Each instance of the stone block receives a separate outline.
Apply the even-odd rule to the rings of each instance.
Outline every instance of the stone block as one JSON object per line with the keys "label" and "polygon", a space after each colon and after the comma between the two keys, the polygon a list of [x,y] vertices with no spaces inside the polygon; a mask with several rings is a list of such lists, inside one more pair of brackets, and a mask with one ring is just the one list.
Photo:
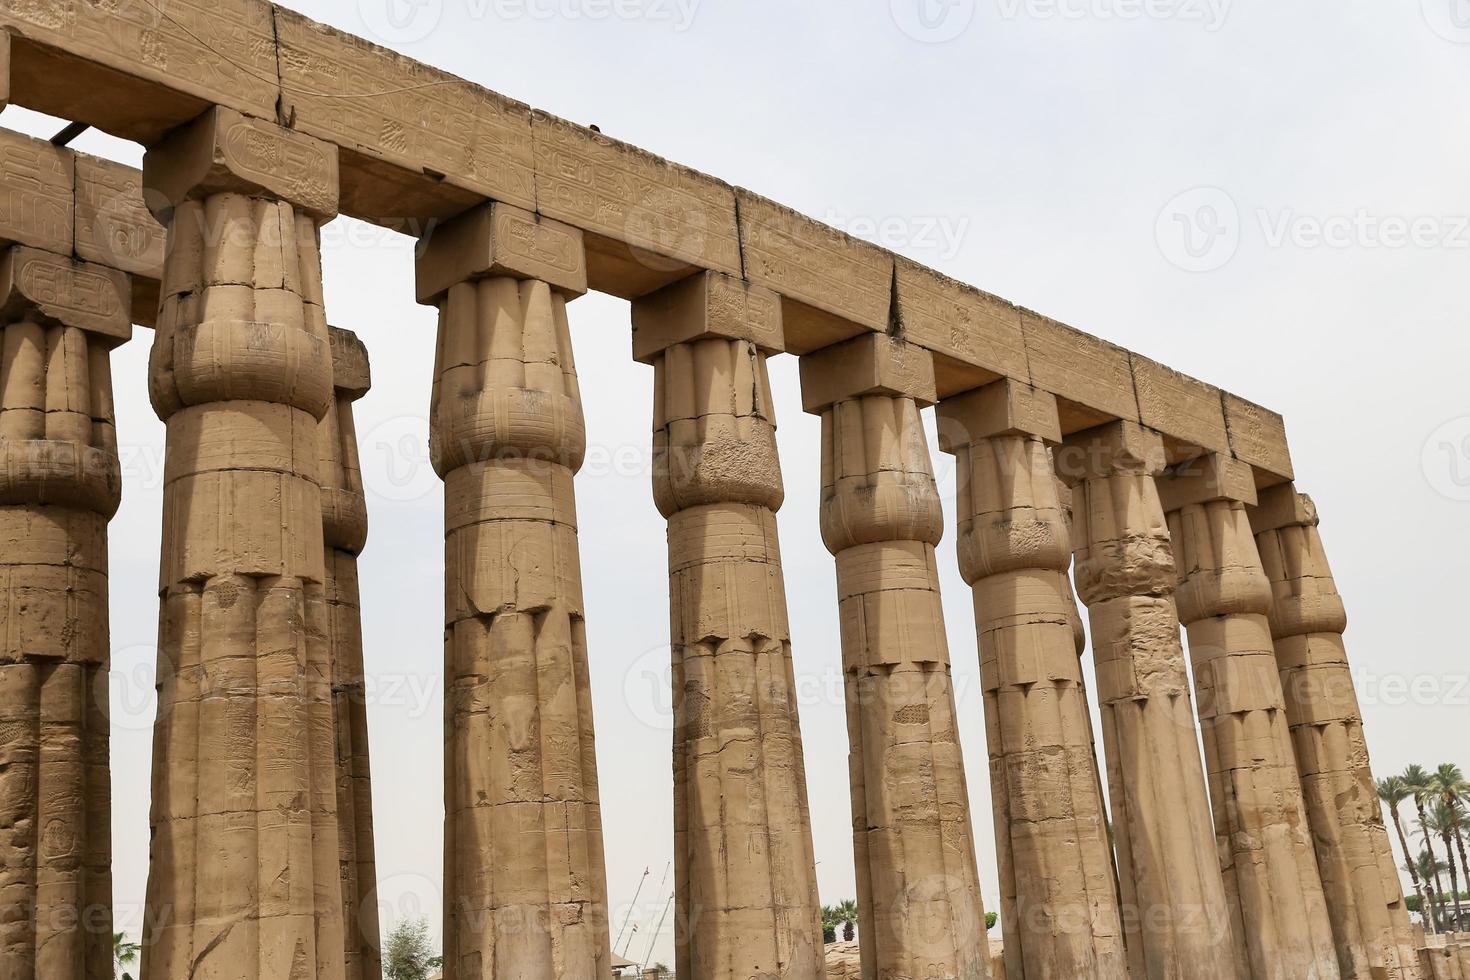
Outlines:
{"label": "stone block", "polygon": [[298,130],[342,147],[342,208],[346,212],[385,224],[403,218],[447,218],[488,197],[534,211],[536,200],[529,107],[393,51],[279,7],[275,20],[280,46],[280,74],[285,115]]}
{"label": "stone block", "polygon": [[903,337],[934,352],[937,389],[941,397],[975,388],[1004,377],[1030,381],[1030,376],[1019,308],[995,296],[945,276],[901,256],[896,258],[896,279],[897,313]]}
{"label": "stone block", "polygon": [[1050,393],[1010,378],[940,401],[938,412],[940,450],[952,453],[979,441],[1001,435],[1035,435],[1053,444],[1060,443],[1062,438],[1056,397]]}
{"label": "stone block", "polygon": [[497,276],[541,280],[571,298],[587,292],[587,271],[581,230],[516,207],[491,201],[440,225],[425,237],[415,265],[418,302],[434,306],[456,283]]}
{"label": "stone block", "polygon": [[0,313],[10,321],[38,315],[43,319],[77,327],[122,343],[131,337],[130,305],[131,295],[127,276],[113,269],[49,252],[16,245],[5,252],[0,261]]}
{"label": "stone block", "polygon": [[1167,434],[1181,456],[1192,456],[1201,452],[1229,452],[1229,445],[1220,390],[1142,356],[1133,353],[1131,363],[1140,421],[1145,425]]}
{"label": "stone block", "polygon": [[28,245],[63,255],[72,253],[75,216],[73,189],[76,182],[75,155],[50,143],[0,129],[0,242]]}
{"label": "stone block", "polygon": [[883,334],[869,333],[807,355],[800,359],[800,377],[804,411],[819,414],[837,402],[869,395],[888,395],[912,398],[921,406],[933,405],[936,399],[933,355],[924,348]]}
{"label": "stone block", "polygon": [[632,306],[634,359],[647,364],[669,347],[708,338],[722,338],[748,341],[764,352],[779,352],[785,349],[782,305],[778,294],[735,277],[712,271],[696,274],[635,301]]}
{"label": "stone block", "polygon": [[744,189],[737,189],[744,274],[753,283],[775,289],[783,298],[788,350],[804,354],[869,331],[885,331],[889,328],[894,268],[891,254]]}
{"label": "stone block", "polygon": [[337,215],[339,190],[337,150],[335,146],[224,107],[214,107],[151,147],[145,155],[143,174],[146,202],[158,215],[184,201],[226,192],[276,197],[324,222]]}
{"label": "stone block", "polygon": [[1026,310],[1021,317],[1032,383],[1052,392],[1065,401],[1060,407],[1063,432],[1070,433],[1113,418],[1136,422],[1139,418],[1137,401],[1134,394],[1131,363],[1126,350],[1041,315]]}
{"label": "stone block", "polygon": [[1223,395],[1224,412],[1229,436],[1230,448],[1234,455],[1256,468],[1258,485],[1265,487],[1293,480],[1294,474],[1282,417],[1278,414],[1226,391]]}
{"label": "stone block", "polygon": [[632,300],[703,269],[737,275],[742,271],[734,189],[719,180],[558,117],[537,110],[532,119],[538,212],[587,231],[588,273],[592,288]]}
{"label": "stone block", "polygon": [[11,85],[13,102],[59,117],[86,122],[109,133],[147,145],[214,104],[274,120],[279,92],[273,5],[265,0],[170,0],[166,3],[41,0],[6,4],[0,10],[0,25],[11,32]]}
{"label": "stone block", "polygon": [[1256,504],[1257,496],[1253,471],[1249,465],[1226,454],[1212,453],[1174,466],[1158,480],[1158,488],[1164,511],[1169,512],[1215,500],[1237,500],[1251,506]]}

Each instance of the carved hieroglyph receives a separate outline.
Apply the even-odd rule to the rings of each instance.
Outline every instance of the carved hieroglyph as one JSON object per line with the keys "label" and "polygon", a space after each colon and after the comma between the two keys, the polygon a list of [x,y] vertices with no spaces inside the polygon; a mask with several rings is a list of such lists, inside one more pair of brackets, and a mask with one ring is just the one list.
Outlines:
{"label": "carved hieroglyph", "polygon": [[1123,921],[1132,976],[1184,980],[1203,976],[1231,980],[1241,976],[1232,925],[1216,852],[1175,605],[1176,570],[1167,526],[1153,475],[1163,470],[1164,454],[1160,437],[1132,423],[1115,422],[1071,436],[1056,455],[1057,470],[1075,489],[1076,590],[1088,607],[1098,682]]}
{"label": "carved hieroglyph", "polygon": [[1067,573],[1072,558],[1069,534],[1048,444],[1060,441],[1056,404],[1053,396],[1005,380],[940,403],[940,446],[957,457],[957,528],[961,573],[972,587],[979,645],[1002,902],[1001,916],[1008,978],[1059,980],[1082,976],[1122,980],[1127,974],[1116,882],[1079,654],[1080,623]]}
{"label": "carved hieroglyph", "polygon": [[1176,598],[1180,617],[1187,630],[1218,850],[1237,941],[1242,947],[1248,975],[1256,980],[1332,980],[1340,975],[1320,877],[1303,806],[1267,617],[1272,593],[1252,536],[1245,506],[1256,503],[1256,492],[1250,467],[1230,457],[1212,455],[1181,463],[1158,482],[1175,551],[1179,582]]}
{"label": "carved hieroglyph", "polygon": [[836,559],[851,781],[854,846],[864,976],[986,978],[989,956],[944,625],[935,552],[943,530],[943,518],[920,414],[920,403],[934,403],[933,359],[923,350],[883,336],[867,335],[805,357],[802,362],[804,406],[822,419],[822,535]]}
{"label": "carved hieroglyph", "polygon": [[1373,780],[1358,702],[1343,640],[1347,617],[1318,533],[1318,517],[1311,499],[1287,484],[1264,490],[1249,517],[1273,597],[1269,620],[1302,789],[1344,977],[1417,978],[1419,963],[1392,851]]}
{"label": "carved hieroglyph", "polygon": [[0,256],[0,568],[0,910],[0,976],[22,980],[88,980],[112,975],[112,924],[108,699],[107,523],[121,501],[109,358],[111,349],[129,337],[127,277],[46,252],[16,246]]}
{"label": "carved hieroglyph", "polygon": [[821,971],[821,934],[808,806],[775,514],[783,498],[765,356],[780,347],[780,306],[775,294],[716,273],[705,273],[634,303],[634,355],[654,364],[654,499],[668,526],[674,718],[676,961],[678,975],[719,980],[815,977]]}
{"label": "carved hieroglyph", "polygon": [[344,946],[336,804],[334,729],[318,458],[318,425],[332,405],[332,364],[322,299],[318,225],[335,213],[336,149],[258,120],[216,108],[148,150],[143,175],[170,240],[149,375],[152,405],[167,425],[159,648],[159,705],[155,736],[151,861],[142,974],[145,980],[344,977]]}
{"label": "carved hieroglyph", "polygon": [[352,403],[366,394],[371,381],[366,350],[353,332],[329,327],[333,367],[334,402],[318,429],[319,473],[323,511],[324,579],[336,744],[336,797],[344,927],[344,966],[347,980],[378,980],[381,976],[369,751],[358,569],[358,558],[367,540],[367,513],[358,455]]}
{"label": "carved hieroglyph", "polygon": [[[608,976],[611,970],[604,863],[573,482],[586,450],[584,424],[566,311],[567,299],[586,290],[581,235],[568,227],[498,203],[457,219],[430,240],[417,268],[421,299],[440,306],[438,345],[431,409],[431,451],[436,470],[445,480],[446,659],[445,806],[445,979]],[[449,284],[446,268],[464,277]]]}

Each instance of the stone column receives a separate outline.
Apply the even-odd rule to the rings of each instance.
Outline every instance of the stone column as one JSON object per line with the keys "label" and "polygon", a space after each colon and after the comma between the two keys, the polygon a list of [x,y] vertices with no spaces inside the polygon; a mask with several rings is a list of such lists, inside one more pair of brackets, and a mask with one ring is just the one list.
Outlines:
{"label": "stone column", "polygon": [[367,538],[366,500],[362,484],[352,404],[366,394],[371,384],[367,351],[355,334],[331,326],[329,334],[333,366],[334,404],[322,420],[318,431],[319,464],[325,553],[324,578],[336,743],[336,799],[344,927],[344,963],[347,980],[379,980],[381,972],[369,752],[360,603],[357,562]]}
{"label": "stone column", "polygon": [[943,530],[943,518],[919,409],[936,401],[932,356],[924,349],[881,335],[869,334],[801,358],[803,407],[822,419],[822,535],[836,561],[850,755],[853,825],[863,975],[875,977],[987,977],[989,953],[970,819],[963,757],[958,735],[935,552]]}
{"label": "stone column", "polygon": [[1287,484],[1261,491],[1258,505],[1250,511],[1250,520],[1272,594],[1269,621],[1306,808],[1344,977],[1418,978],[1418,958],[1387,831],[1376,792],[1356,694],[1343,639],[1347,618],[1318,534],[1318,517],[1311,499]]}
{"label": "stone column", "polygon": [[15,246],[0,255],[0,573],[0,910],[0,976],[22,980],[84,980],[112,975],[112,924],[108,699],[107,524],[121,501],[109,358],[111,349],[130,338],[128,279],[112,270],[32,249]]}
{"label": "stone column", "polygon": [[957,456],[958,551],[962,575],[972,587],[980,651],[994,819],[1000,870],[1006,975],[1013,980],[1065,980],[1082,977],[1121,979],[1128,976],[1115,876],[1085,688],[1079,662],[1081,626],[1067,573],[1072,555],[1067,523],[1049,446],[1061,441],[1055,397],[1007,379],[943,401],[939,408],[941,447]]}
{"label": "stone column", "polygon": [[1077,592],[1088,606],[1106,756],[1123,919],[1132,976],[1155,978],[1236,978],[1242,975],[1216,852],[1174,597],[1177,570],[1154,476],[1165,468],[1162,438],[1132,422],[1116,421],[1069,437],[1057,456],[1057,470],[1076,490],[1075,541]]}
{"label": "stone column", "polygon": [[1181,463],[1159,481],[1178,571],[1177,607],[1187,630],[1213,811],[1216,843],[1238,943],[1243,946],[1249,976],[1258,980],[1333,979],[1340,976],[1318,868],[1304,811],[1267,617],[1272,594],[1251,533],[1246,507],[1257,502],[1252,467],[1231,457],[1215,454]]}
{"label": "stone column", "polygon": [[317,432],[332,403],[332,365],[322,301],[318,225],[336,213],[336,148],[263,121],[217,107],[162,139],[145,157],[144,183],[170,238],[149,375],[152,405],[167,425],[159,645],[160,696],[155,734],[151,859],[142,972],[144,980],[343,977],[343,931],[335,784],[335,755]]}
{"label": "stone column", "polygon": [[499,203],[479,207],[436,229],[418,263],[419,301],[438,305],[440,314],[431,418],[431,453],[436,470],[445,481],[445,979],[456,980],[607,976],[611,971],[606,889],[573,480],[583,461],[586,435],[565,305],[587,290],[581,231]]}
{"label": "stone column", "polygon": [[765,357],[784,346],[778,295],[729,276],[705,272],[638,300],[634,305],[634,356],[654,366],[654,499],[668,521],[675,786],[676,973],[705,980],[820,977],[823,951],[803,760],[775,516],[783,496]]}

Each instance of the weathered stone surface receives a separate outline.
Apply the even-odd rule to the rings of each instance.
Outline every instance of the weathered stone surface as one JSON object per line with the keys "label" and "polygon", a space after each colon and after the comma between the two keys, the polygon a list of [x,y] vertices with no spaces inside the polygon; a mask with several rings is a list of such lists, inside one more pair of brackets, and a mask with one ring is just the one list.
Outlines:
{"label": "weathered stone surface", "polygon": [[275,119],[278,96],[274,8],[267,0],[172,0],[162,3],[42,2],[9,3],[0,9],[0,25],[11,31],[11,85],[14,101],[58,117],[82,121],[124,138],[151,145],[168,130],[191,119],[212,103],[264,118]]}
{"label": "weathered stone surface", "polygon": [[[676,964],[679,975],[725,980],[814,977],[822,968],[821,933],[806,786],[775,515],[783,496],[764,352],[748,340],[714,336],[669,346],[655,358],[654,500],[669,522],[670,604],[674,713]],[[705,323],[708,313],[693,302],[681,315]]]}
{"label": "weathered stone surface", "polygon": [[641,298],[633,307],[633,357],[643,363],[652,363],[662,351],[675,344],[715,337],[747,341],[766,353],[782,352],[785,346],[780,296],[772,291],[722,273],[707,272],[694,275]]}
{"label": "weathered stone surface", "polygon": [[636,298],[704,269],[738,276],[742,270],[734,190],[723,182],[552,115],[537,110],[532,121],[538,211],[587,231],[589,277],[593,288],[627,298]]}
{"label": "weathered stone surface", "polygon": [[1283,696],[1267,621],[1272,592],[1251,534],[1245,507],[1257,501],[1250,467],[1228,456],[1211,455],[1180,464],[1160,479],[1160,491],[1177,557],[1179,614],[1188,634],[1218,852],[1237,939],[1250,977],[1266,980],[1339,976],[1339,966],[1285,716]]}
{"label": "weathered stone surface", "polygon": [[1090,335],[1030,311],[1023,311],[1021,319],[1032,383],[1066,401],[1058,406],[1063,433],[1069,433],[1113,419],[1137,422],[1139,416],[1128,352]]}
{"label": "weathered stone surface", "polygon": [[1164,467],[1164,448],[1158,435],[1127,422],[1117,422],[1071,436],[1058,454],[1058,472],[1075,486],[1076,592],[1088,606],[1102,717],[1123,918],[1132,975],[1165,978],[1249,976],[1239,957],[1214,842],[1175,605],[1176,563],[1154,476]]}
{"label": "weathered stone surface", "polygon": [[[6,292],[0,323],[0,907],[0,976],[85,980],[112,974],[111,822],[108,719],[96,692],[105,691],[109,657],[107,554],[107,523],[119,504],[119,475],[109,356],[119,337],[95,330],[96,317],[70,313],[93,308],[98,296],[65,258],[15,246],[0,261],[0,288]],[[125,277],[107,280],[113,303],[126,293]],[[48,272],[39,284],[31,273]]]}
{"label": "weathered stone surface", "polygon": [[508,277],[540,280],[572,299],[587,292],[587,278],[582,231],[572,227],[502,203],[485,204],[438,226],[423,239],[415,265],[418,302],[435,305],[454,284],[490,277]]}
{"label": "weathered stone surface", "polygon": [[73,248],[73,229],[76,212],[73,189],[77,180],[75,154],[45,142],[0,129],[0,223],[0,242],[28,245],[62,255],[71,255]]}
{"label": "weathered stone surface", "polygon": [[1205,452],[1220,453],[1230,451],[1220,390],[1137,354],[1131,354],[1130,359],[1141,424],[1169,435],[1176,453],[1191,457]]}
{"label": "weathered stone surface", "polygon": [[897,317],[905,339],[935,352],[938,394],[946,396],[974,389],[1003,377],[1030,382],[1030,373],[1021,323],[1023,311],[999,298],[949,278],[902,257],[896,257]]}
{"label": "weathered stone surface", "polygon": [[920,408],[932,405],[937,401],[932,354],[923,348],[882,334],[866,334],[800,358],[803,410],[817,414],[838,401],[870,395],[889,395],[913,400]]}
{"label": "weathered stone surface", "polygon": [[611,961],[600,808],[572,479],[583,459],[586,438],[564,296],[545,281],[498,276],[453,284],[441,300],[438,350],[431,406],[431,455],[445,483],[446,828],[444,945],[447,977],[607,976]]}
{"label": "weathered stone surface", "polygon": [[1264,487],[1290,481],[1295,477],[1285,435],[1284,422],[1280,415],[1228,392],[1223,395],[1223,406],[1232,455],[1254,466],[1258,485]]}
{"label": "weathered stone surface", "polygon": [[116,270],[38,249],[16,246],[0,255],[0,319],[31,318],[40,323],[63,323],[103,338],[113,345],[130,340],[132,329],[129,314],[131,295],[127,276]]}
{"label": "weathered stone surface", "polygon": [[405,218],[446,219],[487,197],[533,211],[536,207],[530,108],[410,58],[279,7],[275,19],[279,43],[279,66],[285,115],[297,130],[339,145],[343,151],[342,203],[349,213],[392,225]]}
{"label": "weathered stone surface", "polygon": [[1269,621],[1302,788],[1343,977],[1417,978],[1414,943],[1398,873],[1377,796],[1354,683],[1342,635],[1348,620],[1318,533],[1318,516],[1312,501],[1289,483],[1263,490],[1249,517],[1272,595]]}
{"label": "weathered stone surface", "polygon": [[771,288],[782,295],[788,349],[802,354],[831,345],[867,331],[885,331],[890,324],[894,269],[892,256],[881,249],[740,188],[737,192],[744,275],[753,283]]}
{"label": "weathered stone surface", "polygon": [[223,107],[214,107],[152,146],[145,155],[144,174],[148,205],[161,220],[167,220],[167,210],[189,199],[198,200],[225,193],[266,196],[281,201],[323,223],[337,214],[339,191],[337,148],[333,145]]}
{"label": "weathered stone surface", "polygon": [[319,474],[323,514],[324,590],[336,749],[335,785],[340,878],[342,892],[345,980],[381,980],[369,748],[357,558],[366,542],[367,516],[351,403],[365,394],[371,384],[366,350],[354,333],[331,326],[329,333],[333,367],[334,402],[318,427]]}
{"label": "weathered stone surface", "polygon": [[[180,976],[344,978],[344,930],[336,797],[336,754],[318,431],[333,402],[331,349],[323,310],[317,217],[270,195],[267,187],[294,186],[300,199],[326,211],[317,157],[287,156],[307,172],[262,172],[268,158],[242,153],[214,135],[261,133],[259,120],[242,124],[218,109],[193,132],[150,151],[144,180],[157,176],[167,184],[170,247],[150,365],[150,395],[167,428],[159,651],[160,698],[155,737],[151,857],[142,970],[143,980],[174,980]],[[304,138],[277,131],[258,145],[291,148]],[[188,173],[204,183],[187,187]]]}
{"label": "weathered stone surface", "polygon": [[929,352],[877,335],[866,335],[802,359],[803,402],[822,419],[822,533],[836,561],[849,741],[854,844],[864,976],[988,976],[988,950],[947,649],[934,548],[942,536],[943,521],[917,400],[907,390],[934,398]]}
{"label": "weathered stone surface", "polygon": [[1060,979],[1084,976],[1120,980],[1128,976],[1115,876],[1074,627],[1075,609],[1067,573],[1071,562],[1070,538],[1048,444],[1060,440],[1055,400],[1045,392],[1004,381],[939,403],[941,447],[956,456],[958,553],[962,575],[972,587],[981,663],[994,821],[998,853],[1007,976]]}

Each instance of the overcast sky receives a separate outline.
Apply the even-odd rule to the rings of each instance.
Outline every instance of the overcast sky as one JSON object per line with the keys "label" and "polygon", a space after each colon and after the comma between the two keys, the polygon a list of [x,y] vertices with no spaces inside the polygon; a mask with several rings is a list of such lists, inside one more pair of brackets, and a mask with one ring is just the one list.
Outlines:
{"label": "overcast sky", "polygon": [[[1463,0],[1343,0],[1313,3],[1238,0],[385,0],[287,4],[519,99],[755,190],[968,281],[1283,412],[1301,487],[1318,501],[1328,552],[1352,620],[1348,635],[1377,775],[1450,760],[1469,766],[1470,665],[1461,614],[1470,588],[1470,395],[1466,389],[1470,188],[1464,93],[1470,89],[1470,4]],[[441,835],[442,489],[423,452],[435,315],[413,303],[412,242],[341,218],[323,231],[329,319],[360,334],[371,350],[375,387],[356,410],[372,527],[362,571],[379,877],[388,919],[423,911],[438,934]],[[672,835],[664,523],[651,504],[648,469],[652,371],[631,361],[628,304],[594,294],[570,308],[589,431],[589,463],[576,481],[614,934],[647,867],[651,872],[631,917],[640,927],[626,954],[641,961],[668,899]],[[163,433],[146,397],[147,330],[114,357],[126,499],[112,527],[115,867],[119,926],[136,933],[145,882]],[[787,499],[781,522],[821,898],[828,903],[855,895],[833,565],[817,534],[819,421],[800,412],[795,359],[772,361]],[[985,904],[999,904],[970,593],[957,573],[951,534],[939,554]],[[75,146],[138,164],[140,149],[89,133]],[[55,123],[11,108],[3,124],[49,135]],[[950,458],[935,453],[950,522],[954,488]],[[651,950],[670,961],[672,914]]]}

